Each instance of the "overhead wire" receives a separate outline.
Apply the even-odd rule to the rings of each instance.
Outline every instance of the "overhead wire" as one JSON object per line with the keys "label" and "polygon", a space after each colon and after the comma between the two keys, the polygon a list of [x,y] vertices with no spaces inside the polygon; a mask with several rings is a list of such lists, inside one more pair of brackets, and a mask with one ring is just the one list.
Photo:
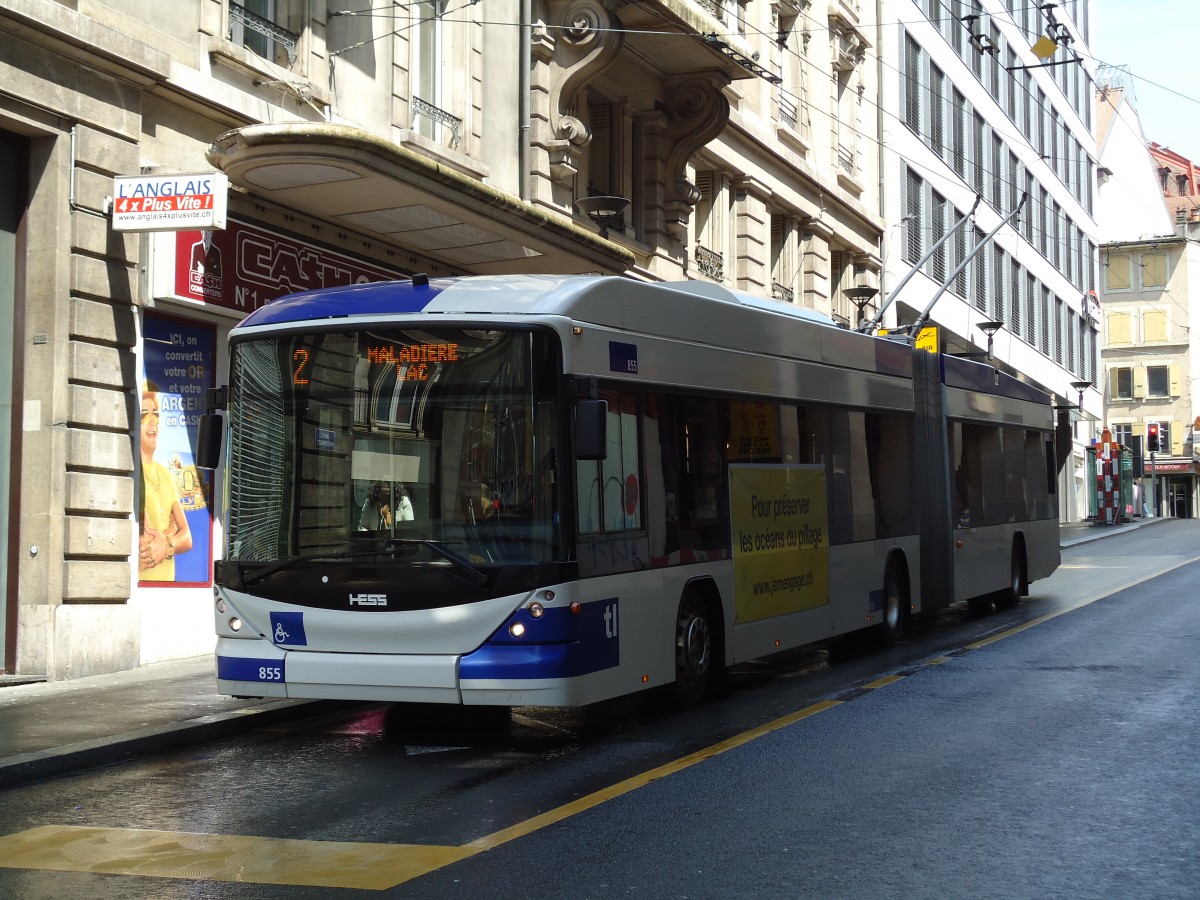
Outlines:
{"label": "overhead wire", "polygon": [[[388,8],[376,8],[360,11],[347,10],[333,12],[332,16],[398,19],[409,19],[409,25],[382,34],[364,42],[332,52],[330,56],[343,54],[366,44],[404,32],[420,22],[429,20],[427,16],[414,16],[408,11],[432,4],[435,0],[415,0],[410,3],[394,3]],[[998,119],[990,116],[988,123],[1002,138],[1007,146],[1028,146],[1082,207],[1080,185],[1071,178],[1064,182],[1058,176],[1055,164],[1063,160],[1055,154],[1042,154],[1032,145],[1016,123],[1009,118],[1005,109],[1000,106],[1001,120],[1007,124],[997,129]],[[672,30],[666,32],[660,29],[594,28],[596,32],[611,33],[662,35],[674,33],[684,38],[693,39],[704,35],[690,35],[677,30],[676,23],[670,21],[651,5],[643,8],[653,13]],[[789,54],[810,70],[823,74],[808,54],[799,53],[789,46],[779,43],[776,36],[763,31],[753,24],[742,20],[747,32],[763,37],[775,44],[782,53]],[[989,183],[998,182],[1007,187],[1008,196],[1024,192],[1026,185],[1013,178],[1007,178],[997,169],[984,169],[983,172]],[[944,18],[921,15],[919,21],[928,22],[936,26],[953,21],[963,22],[942,0],[934,0],[947,14]],[[931,168],[906,157],[904,162],[915,170],[931,179],[944,179],[946,172]],[[863,101],[900,126],[908,127],[901,117],[876,100],[866,97]],[[1009,71],[1010,88],[1022,91],[1027,105],[1035,99],[1034,91]],[[865,55],[896,74],[903,83],[908,79],[902,68],[893,65],[870,51],[863,51]],[[876,136],[859,133],[859,138],[877,146],[880,151],[899,154],[885,142],[883,135]],[[518,23],[473,18],[469,24],[519,27]],[[781,85],[776,89],[799,107],[806,99]],[[822,107],[805,104],[808,112],[837,121],[834,113]],[[469,0],[458,6],[438,16],[445,21],[453,13],[478,4],[481,0]],[[1011,14],[998,20],[1005,23],[1010,20],[1019,33],[1025,34],[1026,30],[1016,16]],[[964,189],[962,197],[973,197],[976,192],[973,186],[955,172]],[[979,0],[964,0],[964,4],[971,4],[970,8],[984,15],[996,16],[984,9]],[[805,28],[811,33],[829,32],[833,29],[816,24]],[[570,25],[555,25],[541,21],[537,27],[545,29],[567,29]],[[893,23],[882,23],[909,26],[919,20],[898,19]],[[917,88],[932,97],[932,86],[918,83]],[[1076,117],[1082,115],[1067,98],[1068,107]],[[1055,94],[1043,94],[1053,110]],[[1042,9],[1038,3],[1028,7],[1016,7],[1012,12],[1033,8]],[[1086,57],[1096,62],[1101,62],[1089,53]],[[1007,123],[1016,126],[1010,132]],[[1022,165],[1027,169],[1029,164],[1022,161]]]}

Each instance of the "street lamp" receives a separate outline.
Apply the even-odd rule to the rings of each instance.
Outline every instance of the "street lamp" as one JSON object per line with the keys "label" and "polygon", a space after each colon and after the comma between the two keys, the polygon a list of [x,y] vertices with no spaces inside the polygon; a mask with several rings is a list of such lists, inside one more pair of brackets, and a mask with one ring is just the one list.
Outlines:
{"label": "street lamp", "polygon": [[577,209],[589,217],[600,229],[601,237],[608,238],[608,227],[615,224],[621,217],[630,204],[630,200],[626,198],[617,196],[590,196],[577,199],[574,204]]}
{"label": "street lamp", "polygon": [[857,286],[844,289],[844,295],[855,304],[858,314],[855,327],[861,330],[865,324],[863,312],[866,307],[879,292],[879,288],[868,286]]}
{"label": "street lamp", "polygon": [[994,321],[988,320],[979,322],[976,326],[986,334],[987,338],[987,352],[989,361],[993,358],[993,340],[995,333],[1001,329],[1005,324],[1001,321]]}
{"label": "street lamp", "polygon": [[1078,406],[1082,412],[1082,395],[1085,390],[1093,386],[1090,381],[1075,381],[1070,384],[1071,387],[1077,391],[1078,398],[1077,399]]}

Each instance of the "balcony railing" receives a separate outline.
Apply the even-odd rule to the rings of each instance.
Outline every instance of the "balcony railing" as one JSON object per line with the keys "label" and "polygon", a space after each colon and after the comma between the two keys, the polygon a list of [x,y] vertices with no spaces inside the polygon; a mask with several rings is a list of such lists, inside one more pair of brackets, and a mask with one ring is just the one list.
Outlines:
{"label": "balcony railing", "polygon": [[795,293],[793,288],[784,285],[777,282],[772,282],[772,295],[773,299],[785,302],[791,304],[795,303]]}
{"label": "balcony railing", "polygon": [[779,119],[782,124],[790,128],[794,131],[798,129],[798,113],[796,105],[785,97],[781,95],[778,100],[779,110]]}
{"label": "balcony railing", "polygon": [[695,259],[701,274],[716,281],[724,281],[724,255],[698,244],[695,249]]}
{"label": "balcony railing", "polygon": [[450,128],[451,136],[450,149],[457,149],[460,142],[462,123],[462,119],[451,114],[413,95],[412,100],[414,115],[421,115],[433,122]]}
{"label": "balcony railing", "polygon": [[840,169],[847,174],[853,177],[857,176],[859,171],[858,158],[858,153],[843,146],[839,146],[837,153],[837,163]]}
{"label": "balcony railing", "polygon": [[270,59],[273,55],[270,44],[273,43],[283,48],[287,55],[289,67],[295,62],[298,35],[283,28],[274,22],[255,13],[235,2],[229,2],[229,40],[236,40],[235,35],[241,38],[241,42],[257,52],[252,41],[245,40],[245,32],[249,31],[264,37],[262,57]]}

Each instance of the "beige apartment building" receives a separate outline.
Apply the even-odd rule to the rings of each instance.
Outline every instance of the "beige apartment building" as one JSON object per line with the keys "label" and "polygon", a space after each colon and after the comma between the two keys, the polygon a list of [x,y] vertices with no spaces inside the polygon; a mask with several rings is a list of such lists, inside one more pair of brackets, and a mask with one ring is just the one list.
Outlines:
{"label": "beige apartment building", "polygon": [[[1153,515],[1191,518],[1200,514],[1197,491],[1200,473],[1194,441],[1199,412],[1195,401],[1200,377],[1200,352],[1192,325],[1190,295],[1200,293],[1200,215],[1179,210],[1175,233],[1132,241],[1114,242],[1103,246],[1102,265],[1105,286],[1100,298],[1104,327],[1104,346],[1102,357],[1106,381],[1106,423],[1114,439],[1128,447],[1141,447],[1146,468],[1147,500]],[[1151,464],[1147,435],[1150,424],[1157,423],[1160,445]]]}
{"label": "beige apartment building", "polygon": [[[566,0],[400,4],[339,0],[0,0],[0,158],[8,175],[0,192],[0,345],[0,459],[0,678],[64,679],[205,653],[213,646],[211,564],[221,547],[221,487],[189,463],[198,397],[224,378],[226,332],[248,312],[283,293],[306,288],[411,275],[597,272],[641,279],[705,279],[822,311],[849,322],[862,312],[845,290],[880,286],[880,44],[894,36],[861,0],[653,0],[637,3]],[[227,228],[213,233],[115,231],[111,219],[118,176],[218,174],[229,177]],[[169,572],[139,569],[139,534],[152,482],[174,477],[187,507],[191,546],[174,556]],[[161,406],[149,417],[142,394],[152,383]]]}

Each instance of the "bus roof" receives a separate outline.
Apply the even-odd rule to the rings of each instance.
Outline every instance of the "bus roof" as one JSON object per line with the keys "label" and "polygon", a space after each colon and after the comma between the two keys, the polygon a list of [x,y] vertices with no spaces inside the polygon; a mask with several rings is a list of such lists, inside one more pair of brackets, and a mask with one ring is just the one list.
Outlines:
{"label": "bus roof", "polygon": [[[284,296],[257,309],[234,328],[235,332],[259,326],[314,323],[322,321],[414,315],[530,317],[557,317],[631,332],[786,356],[802,352],[800,334],[818,325],[816,359],[853,368],[912,377],[910,345],[840,329],[829,316],[785,302],[762,298],[705,281],[645,282],[617,276],[523,274],[499,276],[475,276],[389,281],[318,289]],[[1046,403],[1048,395],[1005,374],[997,378],[994,367],[946,356],[942,373],[947,385]]]}
{"label": "bus roof", "polygon": [[[267,304],[250,314],[238,327],[308,322],[320,319],[421,313],[436,314],[503,315],[555,315],[598,324],[619,324],[610,320],[622,294],[636,301],[654,300],[671,305],[682,292],[690,302],[736,304],[829,326],[836,325],[829,317],[808,309],[731,290],[709,282],[697,281],[651,283],[613,276],[559,275],[511,275],[438,278],[425,281],[391,281],[325,288],[287,295]],[[644,327],[643,316],[639,316],[638,331]]]}

